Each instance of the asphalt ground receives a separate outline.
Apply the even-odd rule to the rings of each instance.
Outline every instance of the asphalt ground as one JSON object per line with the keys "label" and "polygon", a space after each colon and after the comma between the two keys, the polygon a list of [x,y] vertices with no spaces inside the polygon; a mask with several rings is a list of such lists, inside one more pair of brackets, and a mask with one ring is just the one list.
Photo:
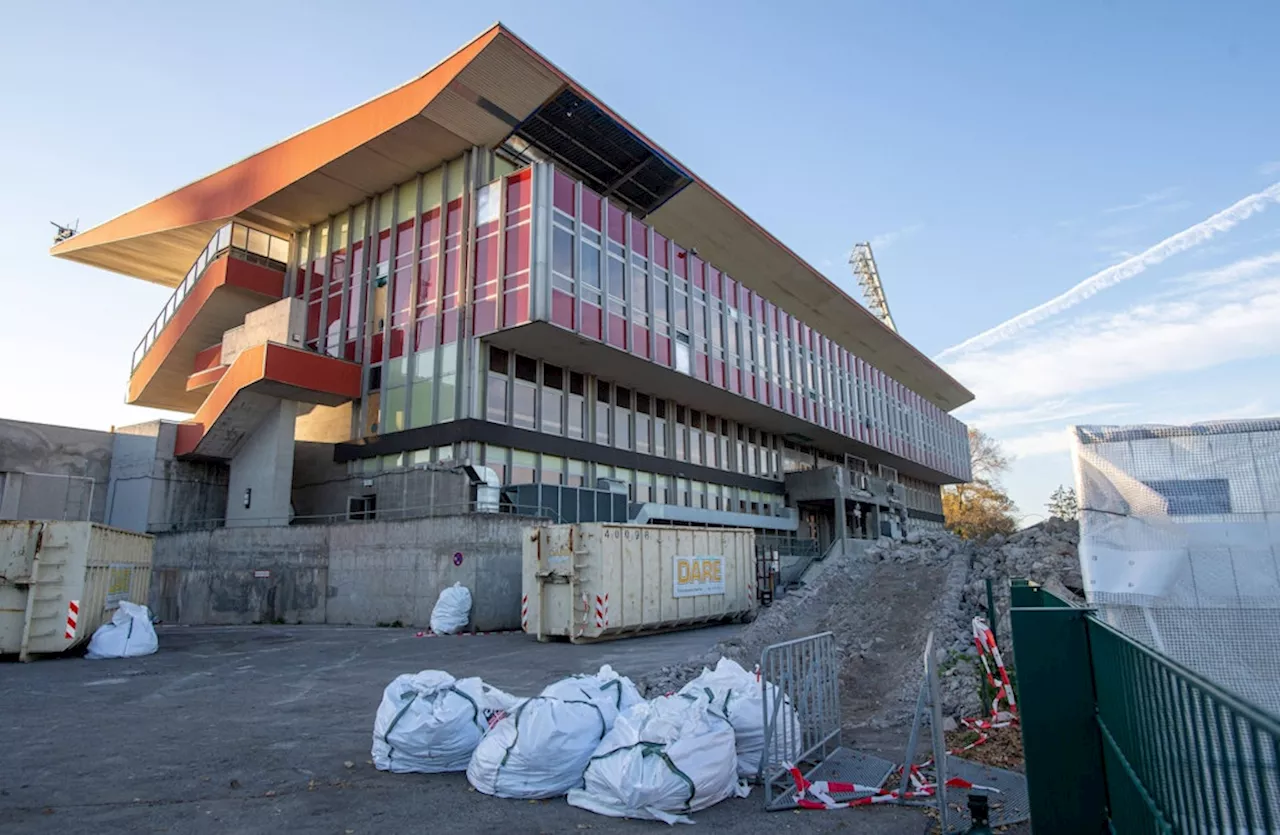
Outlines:
{"label": "asphalt ground", "polygon": [[[160,652],[145,658],[93,661],[77,657],[48,658],[26,664],[0,661],[0,832],[43,833],[335,833],[339,835],[393,835],[397,833],[593,833],[657,831],[665,824],[611,819],[571,807],[562,799],[532,802],[501,800],[473,791],[463,775],[398,775],[376,771],[370,762],[371,724],[384,687],[397,674],[435,668],[460,676],[477,676],[511,693],[531,695],[564,675],[595,671],[603,662],[632,677],[707,651],[737,627],[719,627],[590,645],[541,644],[521,634],[416,638],[415,630],[297,626],[209,627],[159,627]],[[766,813],[759,786],[748,799],[726,801],[694,816],[699,831],[773,834],[781,832],[924,833],[931,824],[920,810],[886,806],[835,811]],[[892,758],[906,731],[844,742]]]}

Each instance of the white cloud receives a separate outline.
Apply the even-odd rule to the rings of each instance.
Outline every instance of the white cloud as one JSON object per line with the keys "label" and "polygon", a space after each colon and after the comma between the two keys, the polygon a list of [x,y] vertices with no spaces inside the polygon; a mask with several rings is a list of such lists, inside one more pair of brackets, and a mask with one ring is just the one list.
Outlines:
{"label": "white cloud", "polygon": [[[997,430],[1055,422],[1068,422],[1083,418],[1130,408],[1134,404],[1127,402],[1103,402],[1086,404],[1073,402],[1065,397],[1057,400],[1048,401],[1026,408],[1021,408],[977,411],[971,406],[965,407],[966,411],[959,412],[956,416],[985,430]],[[981,406],[980,400],[974,403]]]}
{"label": "white cloud", "polygon": [[1024,459],[1066,452],[1070,450],[1071,443],[1068,429],[1064,427],[1059,429],[1045,431],[1031,435],[1009,438],[1002,441],[1005,451],[1017,459]]}
{"label": "white cloud", "polygon": [[1205,243],[1280,199],[1280,182],[1249,196],[1207,219],[1163,240],[1139,254],[1090,276],[1065,292],[998,325],[941,352],[936,359],[941,360],[963,353],[979,350],[1000,343],[1045,320],[1085,301],[1101,291],[1134,277],[1174,255]]}
{"label": "white cloud", "polygon": [[1156,192],[1144,195],[1135,202],[1110,207],[1103,210],[1103,214],[1111,214],[1135,210],[1167,201],[1181,190],[1177,187],[1169,187]]}
{"label": "white cloud", "polygon": [[923,224],[917,223],[895,230],[877,235],[871,238],[870,242],[873,249],[884,249],[890,247],[899,242],[915,235],[924,228]]}
{"label": "white cloud", "polygon": [[1117,312],[1087,316],[1023,340],[1005,349],[970,351],[945,363],[948,371],[971,387],[982,410],[1010,410],[1072,398],[1079,399],[1088,392],[1135,382],[1163,374],[1209,368],[1231,360],[1280,354],[1280,252],[1233,263],[1202,274],[1198,283],[1184,285],[1185,291],[1148,299]]}
{"label": "white cloud", "polygon": [[1280,174],[1280,161],[1271,161],[1261,165],[1258,170],[1261,175],[1266,176],[1272,176]]}

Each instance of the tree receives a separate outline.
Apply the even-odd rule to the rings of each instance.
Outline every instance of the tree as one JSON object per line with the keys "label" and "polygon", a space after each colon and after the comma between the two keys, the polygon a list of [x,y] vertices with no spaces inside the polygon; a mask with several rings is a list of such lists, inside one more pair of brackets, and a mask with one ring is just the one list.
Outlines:
{"label": "tree", "polygon": [[1009,469],[1010,459],[997,441],[979,429],[970,426],[969,433],[973,480],[964,484],[949,486],[943,490],[943,509],[947,529],[964,538],[985,539],[997,534],[1011,534],[1017,529],[1016,506],[999,484],[999,478]]}
{"label": "tree", "polygon": [[1012,460],[1003,450],[998,441],[976,427],[968,427],[968,437],[972,466],[972,480],[998,485],[1000,479],[1008,470]]}
{"label": "tree", "polygon": [[1051,495],[1050,500],[1046,506],[1052,517],[1068,521],[1078,520],[1079,512],[1077,495],[1074,488],[1060,485]]}
{"label": "tree", "polygon": [[947,529],[961,537],[969,539],[986,539],[996,534],[1011,535],[1017,528],[1017,521],[1013,514],[1016,509],[1014,502],[1000,488],[985,482],[978,481],[947,488],[943,493],[943,508]]}

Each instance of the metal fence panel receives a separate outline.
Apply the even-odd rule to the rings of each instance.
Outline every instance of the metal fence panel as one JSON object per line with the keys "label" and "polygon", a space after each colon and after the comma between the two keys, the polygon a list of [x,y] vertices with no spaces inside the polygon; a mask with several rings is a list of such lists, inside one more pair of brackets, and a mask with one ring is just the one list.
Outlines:
{"label": "metal fence panel", "polygon": [[[1055,808],[1102,808],[1113,832],[1280,832],[1280,719],[1095,617],[1091,610],[1070,607],[1041,589],[1015,584],[1013,618],[1020,703],[1032,807],[1038,835],[1082,831],[1076,823],[1055,813]],[[1091,687],[1085,728],[1064,721],[1063,700],[1081,680]],[[1069,717],[1080,719],[1079,698],[1071,699]],[[1084,778],[1101,774],[1101,786]],[[1232,651],[1247,652],[1255,648],[1241,645]]]}
{"label": "metal fence panel", "polygon": [[821,634],[771,645],[762,652],[760,667],[764,694],[763,700],[765,741],[761,775],[764,783],[766,808],[774,808],[789,802],[794,793],[794,781],[787,767],[788,760],[805,772],[810,771],[840,747],[841,726],[838,672],[839,668],[834,636],[830,631]]}

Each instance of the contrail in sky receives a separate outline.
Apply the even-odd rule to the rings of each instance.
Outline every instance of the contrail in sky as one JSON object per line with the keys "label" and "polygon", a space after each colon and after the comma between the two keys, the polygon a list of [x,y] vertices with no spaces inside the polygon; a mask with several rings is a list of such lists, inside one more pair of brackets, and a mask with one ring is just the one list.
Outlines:
{"label": "contrail in sky", "polygon": [[1220,233],[1228,231],[1252,215],[1263,210],[1271,203],[1280,201],[1280,182],[1264,190],[1250,195],[1207,219],[1161,241],[1141,253],[1092,275],[1058,296],[1015,316],[996,326],[948,348],[935,357],[935,361],[942,361],[959,353],[986,348],[1006,340],[1044,320],[1077,305],[1101,291],[1141,274],[1149,267],[1160,263],[1174,255],[1207,242]]}

